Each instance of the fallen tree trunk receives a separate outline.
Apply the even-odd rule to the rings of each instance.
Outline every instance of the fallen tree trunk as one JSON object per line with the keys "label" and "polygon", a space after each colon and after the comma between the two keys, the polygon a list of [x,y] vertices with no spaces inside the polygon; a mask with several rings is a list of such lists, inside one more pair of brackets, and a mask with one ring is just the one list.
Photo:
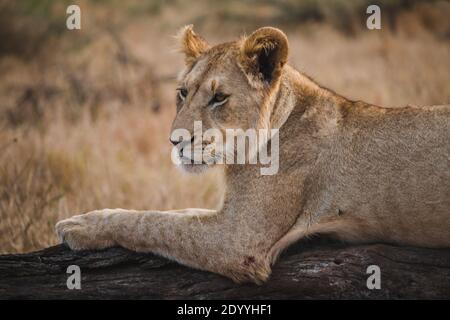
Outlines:
{"label": "fallen tree trunk", "polygon": [[[270,280],[263,285],[245,284],[239,285],[221,276],[185,267],[152,254],[139,254],[120,248],[113,248],[101,251],[74,252],[62,245],[27,254],[9,255],[0,256],[0,299],[7,299],[140,299],[311,299],[324,299],[435,298],[450,298],[450,250],[400,247],[379,244],[360,246],[345,246],[327,243],[309,243],[300,243],[283,255],[274,268]],[[81,272],[81,290],[68,290],[66,283],[70,274],[66,273],[68,265],[79,265]],[[371,265],[379,266],[381,273],[381,289],[368,289],[367,284],[368,275],[367,268]]]}

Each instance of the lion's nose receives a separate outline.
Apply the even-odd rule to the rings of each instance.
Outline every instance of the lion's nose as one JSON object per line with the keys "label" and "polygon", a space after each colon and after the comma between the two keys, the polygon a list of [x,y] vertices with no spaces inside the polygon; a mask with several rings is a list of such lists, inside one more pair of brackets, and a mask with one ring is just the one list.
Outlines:
{"label": "lion's nose", "polygon": [[[182,140],[173,140],[170,136],[169,141],[175,146],[179,144],[179,143],[185,141],[181,139]],[[195,138],[193,135],[190,141],[187,141],[187,143],[192,143],[194,142],[194,138]]]}
{"label": "lion's nose", "polygon": [[175,146],[179,143],[182,141],[176,140],[171,139],[173,138],[169,138],[169,141]]}

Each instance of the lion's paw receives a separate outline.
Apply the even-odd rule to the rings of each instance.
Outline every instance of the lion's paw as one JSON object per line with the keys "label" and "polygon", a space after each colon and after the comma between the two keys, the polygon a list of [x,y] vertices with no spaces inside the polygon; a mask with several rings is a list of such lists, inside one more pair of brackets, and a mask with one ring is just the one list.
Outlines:
{"label": "lion's paw", "polygon": [[73,250],[100,249],[113,246],[115,242],[111,239],[108,239],[107,233],[105,233],[105,226],[102,227],[102,216],[96,212],[93,212],[82,215],[77,215],[67,219],[58,222],[55,227],[57,236],[61,242],[66,244]]}

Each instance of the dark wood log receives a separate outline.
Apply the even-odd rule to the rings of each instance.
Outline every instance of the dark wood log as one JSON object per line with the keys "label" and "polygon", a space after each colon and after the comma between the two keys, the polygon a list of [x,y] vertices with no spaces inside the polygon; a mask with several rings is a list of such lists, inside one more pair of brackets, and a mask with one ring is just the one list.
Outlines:
{"label": "dark wood log", "polygon": [[[274,267],[272,275],[268,282],[260,286],[252,284],[236,284],[224,277],[207,272],[191,269],[152,254],[139,254],[120,248],[113,248],[101,251],[89,251],[75,252],[62,245],[27,254],[7,255],[0,256],[0,299],[7,299],[140,299],[317,299],[368,299],[427,298],[450,299],[450,249],[434,249],[398,247],[381,244],[358,246],[347,246],[327,242],[323,243],[315,243],[310,241],[299,243],[285,253]],[[69,290],[65,284],[69,276],[66,272],[69,265],[78,265],[81,269],[81,290]],[[369,276],[366,272],[369,265],[379,265],[381,272],[381,289],[368,289],[366,283]]]}

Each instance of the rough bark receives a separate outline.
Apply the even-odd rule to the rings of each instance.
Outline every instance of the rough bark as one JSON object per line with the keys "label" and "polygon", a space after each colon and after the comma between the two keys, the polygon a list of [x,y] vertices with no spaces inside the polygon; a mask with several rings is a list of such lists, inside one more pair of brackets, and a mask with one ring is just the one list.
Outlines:
{"label": "rough bark", "polygon": [[[399,247],[380,244],[357,246],[344,246],[339,244],[302,242],[286,252],[275,266],[270,280],[263,285],[245,284],[239,285],[221,276],[206,272],[191,269],[152,254],[139,254],[120,248],[113,248],[101,251],[74,252],[62,245],[27,254],[9,255],[0,256],[0,299],[7,299],[207,299],[332,299],[429,298],[450,299],[450,249],[434,249]],[[78,265],[81,269],[81,290],[69,290],[65,284],[69,275],[66,271],[69,265]],[[381,289],[368,290],[366,283],[369,276],[366,272],[369,265],[378,265],[381,271]]]}

